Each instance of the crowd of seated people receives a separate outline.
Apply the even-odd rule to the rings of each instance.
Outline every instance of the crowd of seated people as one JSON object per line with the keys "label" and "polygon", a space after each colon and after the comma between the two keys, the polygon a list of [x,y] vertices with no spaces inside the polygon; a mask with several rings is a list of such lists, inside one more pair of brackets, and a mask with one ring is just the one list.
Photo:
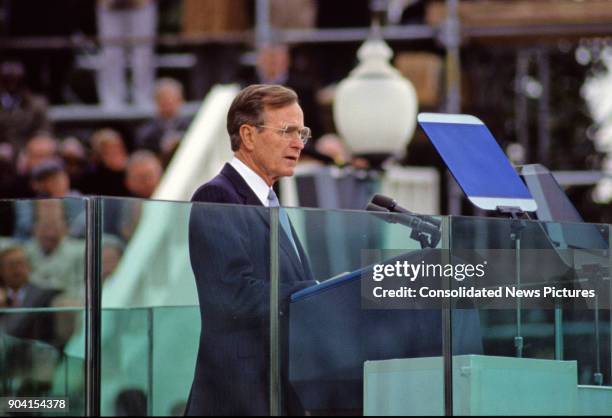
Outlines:
{"label": "crowd of seated people", "polygon": [[[0,386],[3,393],[18,396],[48,396],[58,375],[62,375],[65,363],[63,351],[73,339],[81,340],[84,314],[85,252],[85,240],[68,236],[68,216],[64,214],[62,200],[41,200],[36,202],[34,213],[35,218],[33,235],[28,239],[20,240],[9,237],[0,237],[0,365],[4,381],[10,386]],[[103,241],[100,272],[102,283],[112,278],[123,254],[124,244],[120,238],[105,234]],[[73,223],[81,220],[72,219]]]}
{"label": "crowd of seated people", "polygon": [[[40,341],[61,348],[81,325],[79,316],[85,304],[85,238],[72,236],[70,230],[77,230],[76,226],[83,227],[86,219],[80,215],[84,212],[71,214],[67,211],[69,200],[38,200],[32,202],[32,216],[31,235],[22,237],[0,236],[0,339],[7,335],[11,338]],[[103,234],[100,273],[102,283],[112,277],[122,257],[125,246],[125,239],[111,234]],[[60,308],[52,311],[38,310],[32,308]],[[14,312],[12,308],[21,308]]]}
{"label": "crowd of seated people", "polygon": [[[193,117],[183,114],[184,93],[182,83],[170,78],[161,78],[156,82],[153,94],[155,113],[151,119],[134,123],[126,130],[118,131],[104,122],[78,130],[79,138],[72,136],[60,138],[55,135],[47,111],[46,100],[30,92],[26,87],[24,69],[19,63],[10,61],[0,63],[0,198],[24,198],[61,197],[89,195],[150,198],[162,175],[128,175],[131,168],[141,171],[144,164],[150,167],[161,165],[162,171],[167,166],[191,123]],[[330,133],[322,126],[321,113],[316,97],[317,83],[301,71],[293,69],[289,48],[284,45],[270,45],[259,50],[253,76],[242,79],[242,84],[259,83],[281,83],[295,89],[305,112],[306,123],[312,130],[313,136],[303,153],[304,160],[313,159],[326,163],[344,164],[352,161],[340,138]],[[130,164],[132,154],[136,154],[138,163]],[[143,163],[143,151],[148,151],[147,163]],[[150,182],[156,178],[155,188]]]}
{"label": "crowd of seated people", "polygon": [[[115,199],[119,197],[150,198],[160,182],[164,169],[190,124],[192,118],[182,115],[183,93],[181,85],[172,79],[160,79],[156,86],[155,97],[157,112],[154,118],[133,126],[134,137],[126,138],[125,133],[106,125],[94,126],[89,137],[57,137],[48,118],[46,100],[30,93],[23,85],[23,67],[19,65],[2,66],[0,62],[0,366],[4,371],[3,376],[13,382],[17,392],[22,393],[22,382],[50,385],[52,373],[46,378],[35,375],[38,371],[59,367],[61,354],[73,338],[80,338],[85,300],[86,238],[86,196],[107,196],[103,203],[103,243],[100,272],[102,282],[110,281],[121,260],[124,249],[135,230],[142,211],[142,202],[135,199]],[[35,366],[50,352],[46,367]],[[12,365],[10,370],[4,366],[6,360]]]}
{"label": "crowd of seated people", "polygon": [[[119,131],[107,126],[98,126],[88,138],[57,138],[47,116],[46,100],[27,91],[23,83],[24,70],[20,64],[12,63],[0,67],[0,200],[0,219],[0,347],[6,347],[9,340],[20,352],[41,342],[61,349],[82,326],[82,319],[78,314],[83,308],[85,300],[85,256],[86,215],[84,196],[109,196],[104,202],[103,237],[101,280],[111,279],[138,221],[142,208],[141,202],[129,199],[113,199],[119,197],[150,198],[160,182],[164,169],[192,119],[182,115],[183,93],[180,83],[170,79],[159,79],[155,92],[157,115],[134,129],[135,136],[126,140]],[[14,357],[14,364],[24,364],[33,360],[27,356],[20,360]]]}
{"label": "crowd of seated people", "polygon": [[56,198],[86,195],[150,198],[160,180],[163,168],[169,161],[191,122],[191,118],[182,114],[183,90],[180,82],[166,77],[157,81],[155,91],[156,114],[153,118],[134,127],[134,137],[125,139],[119,131],[103,125],[97,127],[88,138],[59,138],[55,136],[47,115],[46,100],[30,93],[24,86],[24,67],[16,62],[0,63],[0,198]]}
{"label": "crowd of seated people", "polygon": [[[34,285],[55,291],[62,307],[82,301],[84,258],[84,240],[86,233],[85,201],[80,197],[91,196],[105,196],[103,216],[103,231],[126,245],[138,223],[143,205],[136,200],[112,199],[118,197],[151,198],[161,180],[165,168],[189,126],[192,118],[183,115],[184,91],[179,81],[163,77],[156,82],[154,93],[156,112],[153,118],[132,127],[133,137],[103,124],[89,128],[91,134],[87,138],[70,136],[63,138],[56,136],[47,114],[46,100],[32,93],[25,84],[25,68],[17,62],[0,61],[0,200],[0,212],[0,250],[3,240],[15,241],[22,245],[31,266],[30,281]],[[303,155],[323,161],[341,163],[347,160],[346,151],[337,137],[325,137],[318,115],[314,85],[311,80],[291,74],[290,55],[287,46],[274,46],[261,49],[257,58],[256,77],[243,82],[256,83],[283,83],[297,89],[307,113],[307,122],[320,140],[310,142]]]}
{"label": "crowd of seated people", "polygon": [[[180,113],[183,102],[183,90],[179,82],[167,78],[161,79],[156,83],[155,96],[157,112],[154,118],[134,127],[135,136],[126,140],[119,131],[106,126],[94,127],[89,138],[59,138],[53,134],[52,126],[47,117],[46,101],[30,93],[23,83],[24,69],[19,63],[9,63],[0,66],[0,200],[0,211],[0,251],[9,243],[18,242],[27,257],[30,268],[28,280],[31,285],[55,292],[54,303],[58,306],[82,306],[86,228],[85,201],[81,198],[87,196],[105,196],[103,229],[107,236],[114,237],[120,245],[126,245],[138,223],[141,211],[141,203],[134,200],[118,200],[113,197],[151,198],[160,181],[165,167],[192,120]],[[0,292],[5,292],[5,286],[0,284]]]}
{"label": "crowd of seated people", "polygon": [[[245,30],[255,10],[244,1],[236,2],[237,7],[245,10],[232,10],[221,1],[206,6],[196,2],[176,1],[173,7],[158,5],[156,1],[100,0],[82,8],[96,17],[100,48],[97,63],[97,95],[101,113],[127,109],[128,87],[126,67],[131,67],[132,104],[142,109],[155,105],[155,115],[149,120],[129,127],[130,133],[114,131],[105,122],[79,130],[79,137],[58,137],[48,113],[48,104],[79,101],[78,95],[54,95],[51,91],[72,90],[63,82],[45,89],[47,98],[33,91],[32,86],[40,90],[50,82],[40,82],[48,73],[27,60],[28,68],[15,58],[27,59],[18,53],[0,59],[0,198],[64,197],[81,194],[91,195],[146,197],[141,192],[152,187],[127,186],[127,175],[129,154],[141,150],[148,150],[156,156],[165,168],[192,121],[180,111],[186,96],[181,83],[171,78],[160,78],[154,83],[157,67],[152,64],[155,49],[149,38],[168,29],[157,29],[158,21],[176,21],[188,35],[193,28],[204,31]],[[240,50],[244,56],[239,59],[232,53],[220,54],[223,60],[209,60],[211,65],[202,64],[204,70],[190,75],[190,93],[195,100],[201,100],[212,85],[217,82],[266,83],[281,83],[296,90],[305,113],[306,123],[312,130],[313,136],[303,153],[304,160],[313,159],[319,162],[365,166],[363,161],[353,159],[341,140],[331,132],[329,118],[321,119],[321,88],[335,83],[346,76],[355,63],[354,48],[325,48],[320,51],[325,59],[311,60],[310,48],[290,49],[287,45],[271,44],[257,50],[256,59],[248,58],[248,50]],[[270,1],[270,20],[273,27],[306,29],[339,27],[362,27],[370,24],[370,2],[366,0],[337,0],[333,2],[313,0],[289,2]],[[389,19],[395,23],[423,15],[422,5],[413,6],[413,2],[397,0],[388,3]],[[227,13],[235,18],[237,12],[245,17],[240,24],[233,19],[214,27],[207,25],[211,18],[204,12],[212,7],[220,17]],[[29,16],[27,6],[14,7],[10,15],[12,19]],[[127,43],[126,36],[139,38],[135,45]],[[211,57],[197,52],[199,62]],[[55,163],[36,167],[52,158]],[[194,80],[199,77],[208,81],[197,84]],[[2,220],[9,217],[0,209]],[[219,71],[230,75],[216,76]],[[0,234],[5,232],[4,226],[0,226]]]}

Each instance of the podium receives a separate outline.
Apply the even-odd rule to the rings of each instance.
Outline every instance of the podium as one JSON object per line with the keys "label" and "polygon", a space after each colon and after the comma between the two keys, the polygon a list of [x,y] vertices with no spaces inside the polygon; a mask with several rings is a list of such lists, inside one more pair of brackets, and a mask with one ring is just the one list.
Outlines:
{"label": "podium", "polygon": [[[289,307],[288,366],[288,380],[305,410],[336,411],[360,410],[363,406],[363,368],[366,361],[404,358],[442,356],[442,312],[438,309],[403,309],[385,310],[361,309],[361,278],[364,271],[359,270],[300,291],[292,296]],[[458,354],[482,354],[482,337],[478,312],[474,310],[453,310],[453,353]],[[413,257],[426,257],[426,250],[413,253]]]}
{"label": "podium", "polygon": [[[577,362],[473,355],[453,356],[453,369],[454,415],[482,416],[517,415],[575,415],[577,411],[578,388],[577,383]],[[444,388],[443,358],[402,359],[367,362],[364,371],[364,416],[427,416],[444,415]]]}

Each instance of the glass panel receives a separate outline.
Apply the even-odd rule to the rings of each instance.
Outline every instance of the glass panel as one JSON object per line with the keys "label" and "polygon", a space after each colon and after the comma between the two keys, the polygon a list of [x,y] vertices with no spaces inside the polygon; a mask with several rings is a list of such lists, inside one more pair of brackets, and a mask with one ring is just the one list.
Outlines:
{"label": "glass panel", "polygon": [[[168,306],[152,308],[152,350],[152,415],[182,416],[185,410],[187,399],[194,377],[194,369],[197,361],[198,347],[198,341],[200,333],[200,310],[198,306]],[[181,344],[177,344],[175,340],[170,337],[179,323],[180,329]],[[169,361],[170,358],[175,359],[180,359],[180,361]]]}
{"label": "glass panel", "polygon": [[117,405],[139,406],[138,412],[159,415],[183,415],[191,391],[190,414],[266,414],[269,407],[269,261],[268,212],[265,208],[120,199],[103,199],[103,248],[106,253],[102,262],[103,280],[102,369],[112,366],[113,374],[103,373],[102,387],[113,387],[102,392],[103,414],[114,415],[124,412]]}
{"label": "glass panel", "polygon": [[69,398],[69,409],[60,413],[79,416],[84,414],[84,339],[77,337],[82,333],[85,279],[85,224],[86,220],[85,199],[64,199],[60,200],[34,200],[0,201],[0,211],[3,215],[0,221],[0,330],[0,397],[15,397],[19,396],[42,397],[57,396]]}
{"label": "glass panel", "polygon": [[[400,260],[417,263],[431,256],[444,257],[441,227],[423,224],[418,218],[357,211],[339,211],[287,208],[286,212],[293,228],[295,248],[282,227],[279,239],[279,250],[281,279],[303,289],[290,295],[281,295],[280,306],[283,414],[301,414],[430,415],[443,415],[443,378],[441,310],[413,306],[409,309],[392,309],[392,301],[381,301],[375,310],[368,306],[372,292],[370,285],[376,266]],[[422,249],[422,244],[436,247]]]}
{"label": "glass panel", "polygon": [[150,338],[150,309],[141,308],[119,309],[107,309],[102,311],[102,357],[101,414],[107,416],[149,415],[150,376],[151,372],[150,354],[152,349]]}
{"label": "glass panel", "polygon": [[[611,391],[598,391],[581,385],[610,385],[610,331],[609,228],[603,225],[523,221],[486,218],[452,217],[451,248],[453,255],[476,254],[487,263],[487,273],[480,281],[492,288],[501,285],[504,296],[495,300],[496,304],[477,302],[483,342],[483,356],[463,356],[454,348],[453,366],[454,414],[465,415],[599,414],[598,406],[609,404]],[[526,293],[519,297],[507,292],[507,288],[519,289]],[[462,335],[454,332],[454,343]],[[454,316],[466,310],[454,309]],[[578,292],[587,297],[578,297]]]}

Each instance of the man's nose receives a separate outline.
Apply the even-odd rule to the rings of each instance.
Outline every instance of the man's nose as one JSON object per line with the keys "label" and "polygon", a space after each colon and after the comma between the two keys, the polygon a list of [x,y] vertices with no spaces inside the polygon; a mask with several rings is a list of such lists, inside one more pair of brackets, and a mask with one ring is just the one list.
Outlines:
{"label": "man's nose", "polygon": [[296,135],[292,137],[292,147],[297,148],[299,148],[300,152],[305,146],[305,145],[301,138],[297,135]]}

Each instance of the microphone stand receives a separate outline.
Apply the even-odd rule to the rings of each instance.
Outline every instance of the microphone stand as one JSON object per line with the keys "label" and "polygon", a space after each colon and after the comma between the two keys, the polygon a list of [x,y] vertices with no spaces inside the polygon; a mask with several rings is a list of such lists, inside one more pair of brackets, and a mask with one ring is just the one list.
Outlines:
{"label": "microphone stand", "polygon": [[[371,212],[385,214],[380,217],[387,222],[394,223],[398,223],[410,227],[411,231],[410,238],[420,243],[421,249],[430,248],[435,248],[440,240],[440,235],[439,231],[436,231],[434,225],[429,225],[419,218],[411,214],[405,214],[401,212],[394,212],[390,211],[386,208],[382,207],[371,202],[367,205],[366,210]],[[414,220],[410,222],[402,221],[403,216],[407,217],[412,216]],[[423,232],[421,225],[427,225],[429,230],[428,232]]]}
{"label": "microphone stand", "polygon": [[433,248],[436,246],[432,245],[432,241],[427,235],[422,232],[418,231],[417,229],[413,229],[411,233],[410,238],[415,240],[419,242],[420,243],[421,249],[429,248]]}
{"label": "microphone stand", "polygon": [[[599,295],[596,291],[594,301],[594,336],[595,366],[595,370],[593,374],[593,383],[598,386],[603,386],[603,374],[601,371],[601,345],[599,309]],[[582,267],[582,271],[588,280],[592,283],[594,287],[600,288],[599,283],[603,282],[605,274],[600,265],[596,264],[592,264],[590,265],[586,265]]]}
{"label": "microphone stand", "polygon": [[[500,213],[509,215],[511,219],[511,228],[510,239],[514,242],[515,256],[515,261],[516,265],[515,270],[515,281],[518,290],[521,286],[521,277],[520,256],[522,231],[525,227],[524,223],[519,217],[525,213],[520,208],[500,206],[497,209]],[[524,340],[522,334],[522,306],[520,297],[516,297],[516,334],[514,340],[515,354],[518,359],[523,357]]]}

